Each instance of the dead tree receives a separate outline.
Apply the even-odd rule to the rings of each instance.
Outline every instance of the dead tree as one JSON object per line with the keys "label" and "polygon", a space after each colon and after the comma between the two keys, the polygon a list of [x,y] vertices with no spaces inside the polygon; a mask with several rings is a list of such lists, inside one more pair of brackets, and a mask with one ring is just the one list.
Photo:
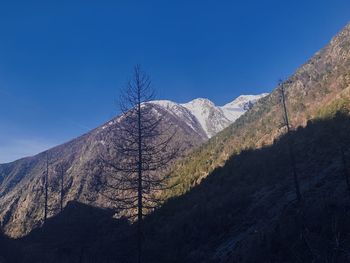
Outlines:
{"label": "dead tree", "polygon": [[60,202],[59,206],[60,208],[60,212],[64,211],[63,210],[63,206],[64,194],[65,194],[64,189],[64,181],[65,175],[66,165],[62,163],[61,163],[57,166],[56,167],[56,173],[58,176],[60,197],[59,202]]}
{"label": "dead tree", "polygon": [[49,171],[49,160],[48,153],[46,153],[46,171],[44,173],[44,207],[44,223],[46,223],[48,212],[48,189]]}
{"label": "dead tree", "polygon": [[62,165],[61,167],[61,175],[60,173],[61,177],[60,175],[61,181],[60,197],[60,210],[62,213],[63,209],[63,205],[64,191],[64,173]]}
{"label": "dead tree", "polygon": [[300,186],[296,167],[295,154],[294,155],[293,145],[291,139],[291,133],[290,126],[287,109],[286,104],[284,83],[283,81],[279,81],[279,85],[281,96],[281,101],[283,110],[284,124],[287,128],[287,142],[288,152],[294,180],[296,194],[298,203],[300,204],[302,200],[302,198],[300,190]]}
{"label": "dead tree", "polygon": [[127,215],[132,218],[137,219],[137,246],[138,262],[142,262],[143,228],[143,216],[149,211],[159,206],[160,200],[156,197],[159,192],[167,187],[168,178],[165,167],[177,156],[178,148],[172,142],[176,134],[176,128],[165,122],[164,117],[148,102],[154,99],[154,92],[151,86],[151,79],[136,65],[131,81],[130,80],[120,98],[121,114],[117,121],[118,123],[113,133],[111,146],[107,148],[107,153],[100,155],[105,168],[109,169],[106,196],[115,202],[119,211],[128,211]]}

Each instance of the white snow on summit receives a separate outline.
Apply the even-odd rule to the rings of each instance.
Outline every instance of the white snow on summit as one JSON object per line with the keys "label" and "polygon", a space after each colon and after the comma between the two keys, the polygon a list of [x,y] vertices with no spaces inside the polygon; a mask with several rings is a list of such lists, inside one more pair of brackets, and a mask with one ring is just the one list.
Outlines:
{"label": "white snow on summit", "polygon": [[198,130],[198,122],[202,128],[200,132],[204,131],[207,137],[210,138],[231,124],[248,110],[260,99],[268,95],[267,93],[256,95],[242,95],[231,102],[222,106],[217,106],[210,100],[203,98],[195,99],[187,103],[180,104],[167,100],[159,100],[149,102],[160,106],[174,115],[186,121],[187,125],[191,127],[194,131]]}
{"label": "white snow on summit", "polygon": [[237,119],[244,113],[248,110],[260,99],[268,95],[268,93],[262,93],[264,94],[254,95],[241,95],[231,102],[224,105],[224,106],[220,107],[223,111],[226,118],[227,118],[232,122],[233,122]]}
{"label": "white snow on summit", "polygon": [[153,101],[148,102],[162,107],[164,109],[174,116],[179,118],[185,122],[191,129],[205,137],[206,135],[205,131],[202,128],[202,126],[198,119],[186,108],[181,105],[176,103],[169,100],[157,100]]}
{"label": "white snow on summit", "polygon": [[[179,104],[189,110],[198,120],[208,137],[211,137],[211,128],[209,127],[215,118],[218,119],[222,119],[226,117],[222,116],[219,116],[223,114],[217,109],[217,108],[214,103],[207,99],[202,98],[198,98],[184,104]],[[216,125],[221,126],[223,126],[219,123],[216,123]],[[218,129],[222,129],[224,127],[217,127]]]}

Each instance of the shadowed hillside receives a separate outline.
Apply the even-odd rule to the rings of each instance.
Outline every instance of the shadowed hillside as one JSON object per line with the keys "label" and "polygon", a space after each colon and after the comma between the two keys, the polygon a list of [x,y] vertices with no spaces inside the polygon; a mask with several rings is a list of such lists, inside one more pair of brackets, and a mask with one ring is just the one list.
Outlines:
{"label": "shadowed hillside", "polygon": [[62,213],[49,219],[46,224],[39,228],[35,229],[27,236],[21,239],[13,240],[7,239],[6,244],[22,248],[17,252],[18,258],[9,257],[9,253],[4,255],[5,263],[18,262],[38,263],[79,262],[127,262],[131,255],[135,253],[135,246],[132,241],[134,231],[127,221],[122,219],[117,220],[113,218],[113,211],[90,206],[76,202],[69,202]]}
{"label": "shadowed hillside", "polygon": [[21,262],[22,258],[22,253],[21,246],[15,241],[7,237],[0,231],[0,263],[20,262]]}
{"label": "shadowed hillside", "polygon": [[[267,146],[257,150],[246,150],[230,158],[222,168],[215,169],[206,179],[183,196],[169,200],[162,208],[148,218],[150,242],[150,255],[157,255],[159,247],[163,248],[162,259],[157,262],[313,262],[348,262],[349,235],[350,231],[347,223],[350,218],[350,198],[344,174],[350,170],[350,120],[348,114],[337,114],[336,118],[310,121],[306,127],[297,129],[291,136],[296,155],[297,169],[301,182],[301,189],[304,201],[302,208],[298,207],[288,154],[286,136],[276,140],[272,146]],[[346,168],[343,164],[340,145],[345,150]],[[337,248],[334,244],[337,237],[341,245]],[[335,257],[339,258],[334,261],[326,261]],[[305,239],[299,239],[304,233]],[[338,256],[333,253],[336,248]]]}

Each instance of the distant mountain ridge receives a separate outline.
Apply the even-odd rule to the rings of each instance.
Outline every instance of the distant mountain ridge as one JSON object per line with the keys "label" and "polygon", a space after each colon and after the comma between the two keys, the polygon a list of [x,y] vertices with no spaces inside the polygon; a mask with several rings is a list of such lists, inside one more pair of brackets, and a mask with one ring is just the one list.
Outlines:
{"label": "distant mountain ridge", "polygon": [[179,104],[168,100],[163,100],[151,101],[150,103],[159,105],[176,115],[187,120],[188,125],[192,127],[196,118],[207,137],[210,138],[231,124],[248,110],[260,99],[268,95],[268,92],[256,95],[241,95],[231,102],[226,104],[223,106],[216,106],[211,100],[204,98],[198,98],[186,103]]}

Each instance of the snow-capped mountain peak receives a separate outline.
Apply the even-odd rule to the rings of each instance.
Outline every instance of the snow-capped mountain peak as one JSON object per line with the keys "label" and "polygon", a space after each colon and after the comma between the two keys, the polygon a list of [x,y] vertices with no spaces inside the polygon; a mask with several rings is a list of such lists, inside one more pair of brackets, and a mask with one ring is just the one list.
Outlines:
{"label": "snow-capped mountain peak", "polygon": [[203,130],[208,138],[210,138],[231,124],[243,114],[252,107],[254,103],[261,98],[269,94],[265,93],[258,95],[241,95],[231,102],[222,106],[216,106],[211,100],[204,98],[198,98],[186,103],[180,104],[167,100],[160,100],[149,102],[157,105],[170,112],[173,116],[177,116],[186,122],[188,126],[197,132],[203,134]]}
{"label": "snow-capped mountain peak", "polygon": [[213,135],[211,126],[214,119],[222,119],[223,116],[216,116],[221,114],[220,112],[218,113],[216,107],[214,103],[207,99],[202,98],[198,98],[186,103],[180,105],[187,109],[197,118],[197,119],[208,137],[209,138]]}
{"label": "snow-capped mountain peak", "polygon": [[193,115],[191,111],[184,107],[180,104],[167,100],[155,100],[155,101],[148,102],[150,103],[159,106],[165,110],[171,115],[176,118],[182,119],[182,123],[184,123],[202,137],[206,139],[206,133],[202,127],[202,126],[198,119]]}
{"label": "snow-capped mountain peak", "polygon": [[181,104],[182,105],[186,107],[190,107],[194,108],[192,107],[205,106],[215,106],[215,104],[211,101],[209,99],[203,98],[197,98],[187,103]]}

